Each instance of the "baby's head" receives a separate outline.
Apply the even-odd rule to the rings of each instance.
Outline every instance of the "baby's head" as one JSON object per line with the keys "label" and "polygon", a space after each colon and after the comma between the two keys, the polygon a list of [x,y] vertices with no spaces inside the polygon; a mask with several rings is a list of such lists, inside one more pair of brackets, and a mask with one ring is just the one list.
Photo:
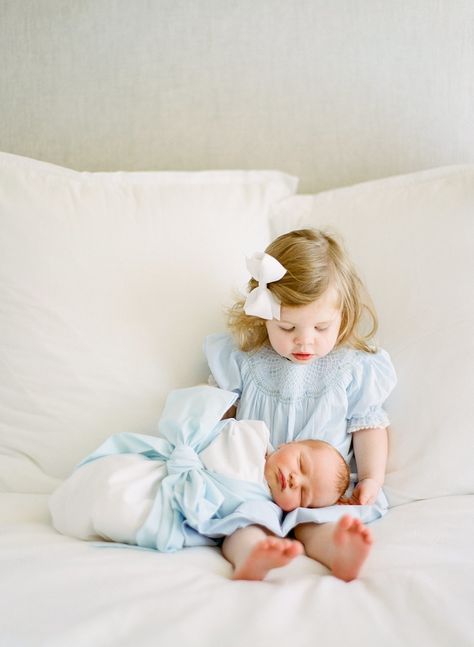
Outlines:
{"label": "baby's head", "polygon": [[313,508],[329,506],[335,504],[344,494],[349,484],[350,478],[349,467],[339,452],[332,446],[324,441],[316,440],[304,440],[289,443],[282,445],[274,452],[267,457],[265,465],[265,477],[270,488],[273,500],[286,512],[300,507]]}
{"label": "baby's head", "polygon": [[[357,273],[341,244],[334,237],[323,231],[314,229],[303,229],[290,232],[275,239],[264,251],[277,260],[286,269],[286,273],[279,280],[269,283],[267,287],[281,306],[281,321],[288,320],[290,324],[296,313],[311,305],[328,306],[338,313],[337,325],[331,347],[327,352],[336,346],[347,344],[355,348],[368,351],[372,350],[369,343],[377,328],[377,319],[369,298]],[[229,312],[229,324],[236,336],[242,350],[248,351],[253,350],[270,341],[271,345],[275,347],[268,329],[271,324],[279,323],[276,319],[268,321],[259,317],[245,314],[244,309],[245,299],[240,299]],[[248,284],[249,293],[259,285],[253,277]],[[365,323],[369,324],[367,330],[360,330]],[[364,315],[368,322],[362,322]]]}

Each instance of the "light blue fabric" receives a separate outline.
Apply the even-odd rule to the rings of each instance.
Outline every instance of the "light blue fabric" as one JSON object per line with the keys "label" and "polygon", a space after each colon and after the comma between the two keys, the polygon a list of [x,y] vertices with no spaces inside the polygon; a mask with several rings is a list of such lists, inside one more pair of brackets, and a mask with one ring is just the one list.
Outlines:
{"label": "light blue fabric", "polygon": [[[264,510],[264,520],[280,535],[282,511],[271,501],[267,488],[263,485],[230,478],[204,468],[199,455],[216,437],[226,422],[219,420],[236,399],[235,393],[205,386],[174,391],[169,395],[159,425],[159,437],[128,433],[117,434],[106,440],[99,448],[80,463],[78,468],[89,462],[114,454],[130,453],[143,455],[149,459],[166,462],[168,474],[162,481],[157,493],[151,510],[136,537],[136,545],[165,552],[175,551],[186,545],[201,545],[209,542],[206,537],[220,537],[241,527],[257,521],[256,515],[259,510]],[[249,505],[263,503],[263,507]]]}
{"label": "light blue fabric", "polygon": [[228,477],[204,468],[199,455],[217,436],[227,421],[221,421],[221,417],[236,400],[236,394],[222,389],[203,386],[174,391],[169,395],[159,425],[159,437],[124,432],[111,437],[78,465],[78,469],[87,463],[115,454],[141,454],[149,459],[166,462],[168,474],[161,482],[148,516],[136,534],[136,545],[169,553],[186,546],[208,545],[240,528],[253,524],[263,525],[278,536],[286,536],[297,524],[311,521],[317,523],[336,521],[345,514],[360,518],[367,523],[380,517],[386,512],[387,503],[382,491],[374,506],[333,506],[315,509],[297,509],[285,515],[270,497],[266,486]]}
{"label": "light blue fabric", "polygon": [[390,423],[382,405],[396,384],[396,375],[388,353],[383,350],[373,354],[342,347],[307,365],[297,364],[283,358],[267,345],[253,352],[239,351],[229,334],[214,334],[205,339],[204,350],[211,372],[219,387],[236,393],[240,398],[236,419],[256,419],[264,421],[270,429],[270,439],[274,447],[291,440],[320,439],[333,444],[349,463],[352,456],[351,441],[351,432],[368,427],[385,427]]}

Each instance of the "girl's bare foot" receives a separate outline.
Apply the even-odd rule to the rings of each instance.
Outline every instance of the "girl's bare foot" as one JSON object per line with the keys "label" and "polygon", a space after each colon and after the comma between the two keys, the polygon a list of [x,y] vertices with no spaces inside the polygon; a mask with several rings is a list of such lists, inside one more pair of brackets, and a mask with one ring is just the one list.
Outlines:
{"label": "girl's bare foot", "polygon": [[359,519],[346,515],[341,518],[337,524],[333,534],[334,548],[334,554],[332,566],[332,574],[345,581],[350,581],[356,578],[370,551],[373,540],[371,532]]}
{"label": "girl's bare foot", "polygon": [[278,537],[270,536],[256,543],[244,561],[234,572],[233,579],[254,580],[262,580],[271,569],[285,566],[297,556],[303,553],[303,546],[299,541],[280,538]]}

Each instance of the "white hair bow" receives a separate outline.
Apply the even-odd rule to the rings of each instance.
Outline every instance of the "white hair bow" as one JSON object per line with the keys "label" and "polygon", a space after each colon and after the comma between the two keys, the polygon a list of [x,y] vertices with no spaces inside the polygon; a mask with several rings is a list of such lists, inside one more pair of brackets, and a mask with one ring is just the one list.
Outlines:
{"label": "white hair bow", "polygon": [[250,258],[246,259],[247,268],[254,279],[258,281],[258,286],[249,293],[244,305],[244,312],[248,315],[256,316],[268,320],[275,319],[280,320],[281,305],[271,291],[267,288],[267,284],[279,280],[285,275],[287,271],[277,259],[270,255],[265,253],[257,252]]}

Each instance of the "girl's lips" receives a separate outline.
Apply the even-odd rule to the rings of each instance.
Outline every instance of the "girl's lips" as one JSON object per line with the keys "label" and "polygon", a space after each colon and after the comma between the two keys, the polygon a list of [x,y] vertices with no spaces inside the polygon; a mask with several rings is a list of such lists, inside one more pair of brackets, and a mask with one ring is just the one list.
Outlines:
{"label": "girl's lips", "polygon": [[296,359],[300,360],[304,360],[311,359],[313,356],[313,354],[305,353],[293,353],[293,357]]}

